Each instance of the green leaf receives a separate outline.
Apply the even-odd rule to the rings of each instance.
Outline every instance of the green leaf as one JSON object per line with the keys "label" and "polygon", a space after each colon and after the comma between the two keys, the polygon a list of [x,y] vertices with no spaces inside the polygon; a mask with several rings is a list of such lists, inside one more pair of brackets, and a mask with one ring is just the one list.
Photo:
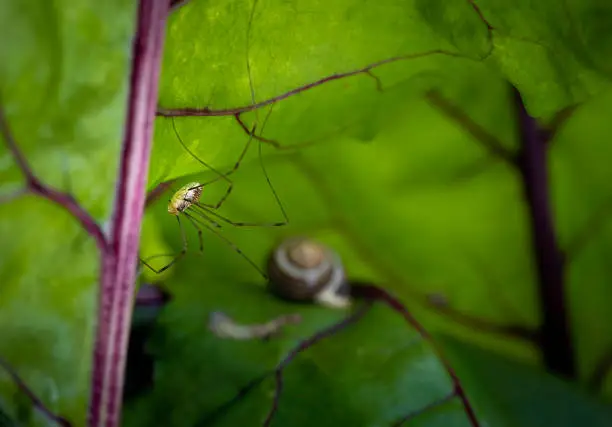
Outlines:
{"label": "green leaf", "polygon": [[[171,19],[159,101],[163,108],[207,108],[222,115],[210,117],[174,117],[175,128],[186,145],[204,161],[223,171],[229,170],[250,138],[232,114],[251,104],[247,59],[250,65],[255,102],[285,96],[276,103],[239,116],[245,126],[286,148],[313,141],[312,147],[277,150],[263,143],[266,169],[291,221],[289,227],[225,227],[220,231],[256,264],[263,265],[269,251],[284,235],[307,234],[329,243],[342,255],[351,278],[369,279],[394,291],[427,326],[538,365],[538,348],[532,343],[461,326],[462,321],[423,308],[423,300],[438,295],[452,308],[487,325],[519,325],[535,330],[541,317],[527,210],[516,167],[495,156],[464,122],[470,120],[512,156],[520,147],[513,103],[507,79],[520,89],[530,111],[546,122],[561,108],[585,100],[609,86],[604,62],[585,59],[599,54],[581,51],[582,42],[558,37],[565,30],[552,3],[533,10],[522,4],[503,14],[494,3],[477,2],[492,31],[470,2],[382,2],[355,7],[339,2],[302,6],[261,2],[255,6],[251,30],[248,26],[252,3],[192,3],[182,7]],[[252,350],[219,354],[210,347],[185,354],[185,346],[208,341],[204,324],[208,311],[225,308],[246,321],[261,321],[280,312],[267,309],[245,289],[260,289],[264,281],[233,248],[209,233],[204,233],[204,253],[197,253],[198,239],[186,220],[189,254],[163,275],[163,286],[177,298],[166,310],[152,352],[158,363],[155,389],[128,411],[127,422],[151,423],[151,417],[165,416],[168,424],[193,423],[226,400],[251,378],[274,366],[280,355],[236,381],[224,372],[245,369],[255,362],[241,359]],[[611,102],[607,94],[580,108],[550,143],[551,191],[562,246],[581,229],[601,203],[585,202],[579,211],[568,183],[585,182],[579,190],[587,198],[589,185],[600,186],[604,195],[610,186],[597,167],[581,169],[580,181],[575,173],[557,172],[556,162],[577,164],[585,144],[604,144],[606,131],[590,133],[594,122],[606,127],[603,115]],[[370,419],[358,409],[366,405],[359,389],[374,385],[325,376],[319,365],[335,363],[329,355],[303,365],[319,344],[295,360],[295,374],[278,409],[278,425],[323,412],[325,403],[307,396],[325,394],[340,408],[318,423],[389,422],[391,410],[378,407]],[[234,221],[274,222],[283,219],[259,166],[255,142],[235,175],[232,193],[219,212]],[[608,346],[604,326],[593,336],[586,325],[608,318],[603,308],[611,298],[595,281],[571,297],[580,376],[585,379]],[[169,117],[157,121],[150,187],[166,179],[180,178],[173,190],[192,179],[203,182],[215,177],[180,146]],[[144,232],[156,245],[143,247],[143,256],[180,251],[182,243],[177,223],[164,212],[171,191],[148,209]],[[270,407],[271,379],[210,425],[238,423],[260,424]],[[343,77],[301,91],[300,87],[399,55],[429,52],[438,49],[461,55],[431,54],[371,68],[374,76],[364,73]],[[431,88],[466,116],[461,121],[421,94]],[[223,182],[204,187],[205,202],[214,204],[226,191]],[[236,282],[246,291],[234,291],[232,304],[216,294]],[[352,360],[342,378],[357,378],[362,366]],[[371,44],[371,34],[393,34],[393,41]],[[428,371],[410,376],[410,381],[436,381]],[[177,410],[164,415],[152,410],[163,402]],[[233,390],[216,393],[221,375]],[[570,290],[583,285],[573,273],[568,276]],[[325,49],[330,39],[343,48],[332,54]],[[468,421],[460,410],[460,417],[441,425],[460,425]],[[545,28],[535,35],[521,18]],[[363,345],[378,345],[374,334],[362,337]],[[603,145],[591,154],[603,166]],[[257,319],[250,318],[244,307],[257,307]],[[386,384],[390,395],[406,386]],[[595,257],[589,259],[603,270],[607,264]],[[193,332],[187,312],[198,319]],[[410,409],[410,400],[400,395],[405,409]],[[205,356],[208,369],[196,368]],[[412,372],[408,359],[400,370]],[[591,301],[598,308],[596,314],[588,310]],[[437,425],[435,415],[423,425]],[[148,281],[160,278],[146,271]],[[193,40],[206,40],[201,49]],[[573,128],[583,137],[570,136]],[[156,261],[160,267],[171,257]],[[188,286],[189,297],[180,296]],[[347,383],[354,393],[346,395]]]}
{"label": "green leaf", "polygon": [[[209,278],[205,272],[193,269],[180,272],[184,283],[207,282],[206,288],[178,284],[172,289],[174,298],[159,320],[159,327],[148,349],[156,359],[155,390],[129,407],[125,425],[149,425],[154,422],[166,425],[258,425],[263,421],[271,407],[275,392],[271,374],[241,399],[223,409],[218,408],[231,401],[246,385],[271,371],[299,341],[345,317],[347,313],[308,306],[298,306],[273,300],[262,290],[248,283],[234,284]],[[362,426],[387,425],[438,400],[446,398],[453,390],[450,378],[428,344],[396,313],[384,306],[376,305],[361,319],[299,354],[284,370],[282,392],[272,425],[331,425],[346,424]],[[243,323],[257,323],[284,313],[300,313],[304,321],[298,326],[286,326],[281,337],[265,341],[239,341],[225,340],[214,335],[206,326],[210,312],[220,310]],[[453,425],[468,425],[461,405],[451,404],[440,408],[440,414],[453,420]]]}
{"label": "green leaf", "polygon": [[538,371],[532,367],[521,364],[502,356],[447,338],[442,338],[446,349],[457,370],[484,423],[497,426],[520,426],[529,427],[553,425],[564,426],[588,425],[594,427],[611,425],[612,420],[612,407],[593,400],[581,390],[570,384],[555,377]]}
{"label": "green leaf", "polygon": [[595,98],[574,114],[572,118],[560,132],[550,152],[550,164],[553,183],[551,188],[556,216],[556,226],[569,260],[567,272],[568,286],[567,290],[571,303],[573,327],[576,331],[575,344],[581,357],[581,370],[584,377],[590,375],[604,355],[612,346],[612,316],[609,309],[612,293],[607,278],[612,277],[612,268],[605,259],[610,247],[612,229],[608,220],[611,206],[612,183],[607,178],[608,170],[607,161],[600,155],[610,149],[605,139],[612,131],[612,124],[605,118],[605,111],[612,101],[612,93],[608,91]]}
{"label": "green leaf", "polygon": [[[563,3],[541,2],[535,8],[530,1],[519,1],[510,9],[500,0],[447,1],[437,0],[382,0],[364,5],[344,0],[306,3],[233,1],[217,2],[193,1],[177,10],[170,19],[160,91],[160,105],[165,108],[176,107],[231,109],[274,98],[331,76],[372,67],[370,75],[364,72],[301,92],[277,105],[266,127],[268,137],[289,144],[348,134],[367,139],[373,137],[382,125],[379,121],[398,109],[397,102],[425,88],[445,84],[450,80],[462,81],[475,73],[490,73],[506,78],[521,90],[532,115],[547,116],[566,106],[580,102],[610,86],[610,65],[608,60],[612,37],[599,29],[612,22],[612,16],[605,0],[576,1]],[[228,165],[244,137],[232,115],[214,119],[180,120],[181,133],[191,146],[206,154],[206,161],[215,166]],[[157,145],[152,161],[151,183],[155,183],[196,171],[197,166],[185,166],[187,156],[177,145],[168,121],[162,119],[156,126],[155,140]],[[393,93],[380,97],[380,88]],[[392,61],[376,67],[378,61]],[[250,83],[253,87],[254,101],[251,96]]]}
{"label": "green leaf", "polygon": [[[598,2],[568,4],[565,10],[550,2],[534,8],[522,1],[510,10],[495,1],[475,2],[376,2],[356,8],[346,1],[299,4],[275,3],[192,3],[184,6],[171,18],[161,86],[160,105],[164,108],[205,108],[219,112],[220,116],[161,118],[157,121],[150,187],[168,179],[205,181],[215,177],[181,147],[172,126],[195,155],[220,170],[229,170],[249,139],[233,112],[249,130],[254,124],[263,137],[288,148],[312,141],[313,146],[285,151],[263,146],[267,172],[287,211],[291,225],[277,228],[224,226],[222,233],[257,265],[262,265],[273,245],[285,235],[308,234],[332,245],[343,257],[350,277],[373,281],[391,289],[430,327],[538,365],[538,351],[534,344],[461,326],[461,318],[447,318],[421,305],[428,296],[441,296],[447,305],[488,325],[520,325],[535,330],[541,319],[528,216],[516,167],[496,158],[465,122],[470,120],[512,157],[520,145],[508,80],[520,90],[532,114],[548,119],[565,106],[584,101],[608,86],[606,35],[596,44],[584,43],[595,23],[586,18]],[[273,368],[299,334],[268,343],[217,343],[204,326],[209,311],[221,309],[246,322],[264,321],[294,306],[268,301],[261,293],[262,278],[232,248],[211,234],[204,233],[204,254],[198,253],[196,233],[188,231],[188,255],[163,275],[163,286],[176,298],[164,312],[150,351],[157,362],[155,389],[129,408],[126,424],[146,425],[159,418],[169,425],[261,425],[271,405],[274,382],[269,378],[217,418],[209,416],[251,379]],[[283,392],[273,425],[385,425],[435,400],[437,395],[412,391],[416,384],[427,383],[442,395],[450,386],[432,352],[423,359],[439,367],[419,371],[413,354],[403,348],[412,335],[378,313],[300,354],[285,370]],[[598,209],[611,189],[603,171],[607,122],[603,115],[612,101],[608,92],[579,109],[550,143],[551,194],[563,249]],[[604,288],[607,262],[585,254],[595,271],[577,259],[567,266],[580,374],[585,379],[608,346],[605,326],[590,334],[589,325],[606,323],[610,295]],[[252,148],[232,178],[235,186],[219,213],[236,221],[274,222],[282,219]],[[177,224],[164,211],[170,193],[149,207],[144,232],[156,245],[142,247],[145,255],[159,254],[164,241],[177,253],[183,245]],[[411,421],[417,425],[468,425],[460,404],[445,414],[433,410]],[[431,88],[463,114],[462,120],[454,117],[422,93]],[[342,75],[385,59],[412,54],[426,54],[371,68],[371,74]],[[213,203],[226,192],[222,183],[203,188],[207,203]],[[238,108],[277,97],[280,101],[247,114]],[[317,309],[306,316],[311,332],[327,317]],[[304,86],[335,75],[341,77],[301,91]],[[395,362],[382,362],[381,349],[394,353]],[[587,285],[573,271],[593,271]],[[490,419],[503,420],[504,410],[494,409]],[[588,243],[608,241],[594,233]],[[492,396],[482,395],[484,403],[494,405]],[[387,333],[403,334],[387,343]],[[371,401],[376,395],[385,395],[381,402]]]}
{"label": "green leaf", "polygon": [[550,114],[565,106],[583,101],[610,85],[611,64],[608,53],[612,47],[612,37],[602,36],[599,28],[611,24],[612,12],[606,0],[581,1],[575,0],[561,4],[554,2],[533,2],[526,0],[513,1],[511,9],[505,0],[471,0],[452,2],[419,0],[417,4],[425,19],[442,37],[461,49],[473,31],[460,11],[470,7],[485,28],[489,27],[488,36],[490,47],[486,63],[514,84],[522,93],[532,115],[539,116]]}
{"label": "green leaf", "polygon": [[[33,173],[46,185],[68,192],[102,224],[109,217],[124,119],[131,35],[134,25],[134,4],[126,1],[97,2],[91,1],[18,2],[2,1],[0,5],[0,33],[4,41],[0,49],[0,103],[17,144],[27,160]],[[0,353],[53,413],[61,414],[79,426],[84,425],[89,388],[98,278],[98,256],[95,244],[73,217],[57,205],[34,195],[11,198],[11,194],[26,187],[24,177],[2,139],[0,146],[0,192],[3,201],[0,205],[0,278]],[[22,426],[49,425],[49,421],[35,409],[3,371],[0,375],[0,406]]]}
{"label": "green leaf", "polygon": [[[509,158],[521,148],[508,81],[520,90],[530,112],[546,123],[562,108],[582,103],[549,143],[550,184],[555,230],[567,255],[565,273],[579,381],[585,381],[611,346],[608,200],[612,190],[608,175],[611,44],[612,11],[605,0],[547,2],[480,0],[293,1],[193,0],[174,11],[169,21],[160,86],[160,108],[209,108],[205,117],[157,118],[148,188],[177,177],[173,190],[195,179],[201,182],[217,177],[180,146],[174,127],[187,146],[205,162],[222,171],[230,171],[247,143],[250,128],[282,148],[263,143],[264,165],[290,219],[288,227],[234,227],[220,221],[220,232],[231,244],[204,232],[202,254],[198,253],[198,236],[187,220],[188,254],[160,276],[144,270],[144,279],[159,282],[174,298],[164,311],[149,345],[156,362],[154,389],[127,404],[124,425],[261,425],[272,405],[276,383],[268,376],[221,415],[218,409],[250,381],[275,368],[299,342],[339,320],[347,313],[279,302],[265,292],[263,279],[231,245],[261,267],[275,244],[283,237],[302,233],[322,240],[341,254],[350,278],[369,280],[392,291],[428,329],[449,334],[543,369],[536,342],[481,330],[516,324],[535,331],[542,317],[528,215],[517,168],[490,151],[487,134]],[[123,122],[135,8],[133,2],[1,2],[0,100],[18,145],[41,182],[68,192],[103,226],[111,212]],[[3,143],[0,153],[0,352],[51,410],[70,419],[74,426],[85,425],[99,267],[95,244],[62,208],[34,195],[11,196],[24,186],[24,176]],[[435,352],[396,313],[377,304],[364,318],[298,354],[283,370],[284,387],[271,425],[388,425],[449,395],[453,387]],[[284,220],[259,164],[255,141],[232,178],[235,186],[219,213],[235,221],[276,222]],[[497,365],[468,351],[454,358],[458,369],[473,359],[482,362],[459,374],[475,391],[479,414],[494,426],[556,418],[544,401],[514,403],[509,410],[499,406],[485,376],[472,373]],[[305,320],[268,342],[238,342],[218,340],[206,328],[209,312],[222,309],[243,323],[260,322],[296,310]],[[143,256],[178,252],[184,247],[176,220],[166,213],[170,190],[148,208],[141,249]],[[7,376],[0,373],[0,410],[21,425],[48,425]],[[470,425],[463,408],[456,398],[403,423],[429,427]],[[579,408],[582,422],[601,410],[555,385],[553,392],[564,405]],[[214,203],[228,190],[225,181],[204,187],[203,201]],[[435,93],[466,116],[459,120],[435,102]],[[433,300],[463,314],[451,316],[425,302]],[[530,373],[525,381],[545,381]],[[516,373],[506,368],[504,382]],[[154,260],[159,267],[171,258]]]}

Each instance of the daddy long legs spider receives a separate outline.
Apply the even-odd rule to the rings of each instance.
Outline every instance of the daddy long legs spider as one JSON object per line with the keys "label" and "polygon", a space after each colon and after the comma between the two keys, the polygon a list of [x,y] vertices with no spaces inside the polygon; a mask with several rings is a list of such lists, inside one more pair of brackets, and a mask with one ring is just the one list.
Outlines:
{"label": "daddy long legs spider", "polygon": [[[214,234],[228,245],[258,271],[261,276],[268,279],[263,269],[250,259],[241,249],[225,236],[219,232],[222,223],[237,227],[276,227],[288,225],[289,220],[285,210],[265,168],[261,151],[261,141],[258,141],[258,154],[261,168],[269,188],[282,214],[283,220],[278,222],[249,222],[235,221],[217,212],[229,197],[234,187],[234,183],[230,178],[240,167],[252,143],[255,133],[255,126],[249,133],[248,139],[238,158],[231,169],[223,174],[201,159],[189,149],[182,139],[177,129],[173,118],[171,118],[172,126],[178,141],[187,152],[205,168],[216,174],[215,178],[202,183],[195,181],[185,184],[175,192],[170,199],[167,206],[167,212],[176,217],[178,224],[182,241],[182,248],[177,254],[166,254],[154,255],[145,260],[141,259],[142,264],[158,275],[167,270],[188,252],[187,237],[181,217],[185,218],[197,231],[200,252],[204,252],[203,230],[207,230]],[[220,199],[214,204],[204,203],[201,199],[205,187],[221,180],[228,183],[227,189]],[[154,267],[149,263],[153,258],[173,256],[173,258],[169,263],[159,268]],[[269,112],[262,125],[263,129],[268,118]]]}
{"label": "daddy long legs spider", "polygon": [[[158,269],[153,268],[146,260],[141,260],[144,265],[157,274],[161,273],[169,268],[187,253],[187,239],[181,217],[183,217],[198,231],[199,249],[203,253],[202,229],[206,229],[221,239],[250,264],[267,280],[267,276],[261,268],[247,256],[232,242],[218,231],[221,222],[236,227],[275,227],[287,225],[289,220],[285,210],[271,182],[263,162],[262,151],[262,137],[257,137],[259,162],[268,186],[282,214],[283,221],[267,223],[247,222],[239,222],[222,215],[217,212],[228,198],[234,187],[234,182],[228,177],[238,170],[255,136],[255,125],[249,131],[243,122],[239,122],[248,135],[248,140],[234,165],[228,172],[221,173],[194,154],[183,141],[178,132],[173,118],[171,118],[172,127],[179,142],[186,151],[205,168],[215,173],[218,177],[203,183],[193,181],[186,184],[176,191],[169,201],[167,209],[168,213],[176,217],[179,227],[183,244],[181,251],[175,255],[170,263]],[[251,63],[249,58],[251,29],[257,1],[254,1],[248,19],[245,50],[246,54],[246,68],[251,105],[256,105],[255,93],[251,69]],[[226,192],[215,204],[204,203],[201,199],[205,186],[223,179],[228,185]],[[262,124],[260,135],[262,134],[273,107],[271,106]],[[259,114],[258,109],[254,108],[255,122],[257,124]],[[158,256],[152,256],[149,260]],[[239,116],[235,116],[239,120]]]}

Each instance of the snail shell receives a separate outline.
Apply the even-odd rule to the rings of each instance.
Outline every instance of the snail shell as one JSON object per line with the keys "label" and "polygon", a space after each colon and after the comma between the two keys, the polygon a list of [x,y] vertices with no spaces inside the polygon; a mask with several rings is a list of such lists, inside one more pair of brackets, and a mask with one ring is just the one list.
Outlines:
{"label": "snail shell", "polygon": [[284,241],[270,254],[267,265],[270,290],[281,298],[294,301],[314,301],[325,306],[335,308],[344,308],[350,306],[350,287],[346,279],[344,268],[338,254],[325,246],[308,238],[300,237],[294,237]]}

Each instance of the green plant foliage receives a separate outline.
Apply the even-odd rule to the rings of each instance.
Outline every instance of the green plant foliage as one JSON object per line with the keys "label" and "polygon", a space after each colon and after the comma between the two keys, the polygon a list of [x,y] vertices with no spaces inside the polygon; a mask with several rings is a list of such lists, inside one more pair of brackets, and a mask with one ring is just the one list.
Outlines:
{"label": "green plant foliage", "polygon": [[[248,25],[251,10],[236,3],[216,4],[193,3],[180,9],[171,21],[159,102],[162,107],[228,109],[252,104],[247,67],[247,50],[255,101],[261,102],[334,74],[355,70],[394,56],[442,50],[460,55],[434,54],[375,67],[370,72],[329,82],[279,101],[271,110],[263,135],[290,150],[276,150],[264,144],[267,171],[289,214],[291,225],[283,228],[223,228],[222,233],[261,266],[272,246],[284,235],[306,233],[329,243],[342,254],[351,276],[375,281],[393,290],[426,324],[527,361],[535,361],[532,345],[470,331],[415,304],[415,296],[443,294],[454,308],[494,323],[536,327],[540,318],[526,207],[516,169],[492,155],[464,128],[422,97],[424,91],[433,87],[494,137],[511,153],[518,149],[517,125],[506,78],[521,90],[531,112],[545,121],[555,112],[608,86],[604,63],[587,60],[566,22],[536,34],[519,20],[540,21],[547,11],[558,12],[551,4],[535,11],[523,5],[510,12],[493,3],[479,5],[492,31],[468,2],[373,3],[356,9],[343,2],[325,2],[326,17],[317,16],[317,5],[277,4],[257,2],[250,31]],[[179,262],[173,273],[163,273],[164,287],[177,298],[165,311],[151,351],[158,361],[159,388],[138,402],[127,417],[145,424],[158,414],[152,407],[175,408],[167,417],[193,417],[193,405],[201,418],[221,404],[206,393],[222,371],[232,389],[222,401],[238,391],[233,368],[218,366],[231,356],[205,361],[197,343],[215,340],[203,326],[206,312],[222,308],[255,321],[245,307],[260,306],[246,289],[261,289],[262,280],[236,252],[209,233],[203,255],[198,255],[196,234],[189,235],[190,256]],[[579,109],[551,143],[552,196],[560,238],[564,246],[584,229],[590,217],[600,209],[610,189],[599,168],[604,139],[572,137],[572,129],[607,126],[603,115],[610,96],[604,95]],[[292,425],[308,415],[325,412],[328,417],[312,423],[387,425],[396,413],[385,407],[372,419],[348,404],[373,385],[361,380],[359,361],[346,368],[354,378],[319,378],[319,345],[300,356],[314,359],[309,367],[296,360],[284,387],[286,395],[273,425]],[[176,117],[174,123],[184,142],[204,160],[221,170],[228,170],[249,138],[231,114],[219,117]],[[233,178],[236,186],[221,212],[232,220],[270,222],[282,219],[256,159],[253,149]],[[177,142],[169,117],[157,120],[151,184],[190,174],[202,182],[216,176],[203,170]],[[149,208],[145,231],[151,254],[178,251],[182,244],[175,221],[165,214],[165,197]],[[225,415],[206,424],[261,423],[270,407],[272,379]],[[572,292],[572,305],[582,305],[582,311],[572,314],[578,331],[609,315],[602,309],[611,296],[603,286],[592,285],[593,292]],[[595,333],[576,333],[580,368],[586,378],[609,345],[603,324]],[[588,210],[572,202],[578,190],[587,197],[586,187],[574,188],[577,180],[602,189]],[[209,295],[219,283],[241,283],[246,291],[234,293],[234,304]],[[223,49],[199,49],[190,30],[192,21],[209,23],[197,26],[198,40],[222,40]],[[557,173],[557,164],[575,164],[579,158],[572,149],[588,155],[593,167]],[[173,331],[186,330],[184,325],[195,323],[199,339],[165,342]],[[243,122],[260,130],[268,108],[241,115]],[[198,265],[200,285],[185,298],[189,265]],[[307,398],[311,386],[337,403],[338,410]],[[190,346],[194,364],[208,365],[215,375],[185,366],[184,347]],[[349,347],[376,346],[379,332],[361,338]],[[180,375],[198,376],[192,381],[199,391],[182,390]],[[203,192],[211,203],[225,192],[216,184]],[[390,42],[372,44],[370,34],[395,34]],[[323,47],[331,36],[341,48],[332,56]],[[569,290],[579,286],[571,271],[578,267],[570,263]],[[292,18],[277,22],[285,7],[293,8]],[[275,354],[264,368],[251,373],[250,379],[279,361]],[[445,426],[468,422],[460,409],[458,417]],[[203,308],[197,315],[187,308],[186,302]],[[411,386],[397,383],[398,397]],[[315,142],[310,148],[289,148],[304,142]],[[241,344],[274,347],[282,342]],[[398,355],[398,363],[417,364]],[[347,348],[341,336],[331,341]],[[420,422],[436,425],[434,416]],[[581,147],[602,144],[589,152]],[[602,310],[587,310],[591,303]],[[448,387],[446,376],[439,387]],[[566,33],[565,44],[558,36]]]}
{"label": "green plant foliage", "polygon": [[[102,224],[109,215],[114,192],[113,188],[125,114],[131,38],[134,26],[134,4],[128,1],[108,1],[0,2],[0,33],[3,41],[0,52],[0,100],[17,143],[35,175],[44,183],[62,191],[68,191]],[[2,201],[0,210],[0,355],[9,362],[52,411],[59,412],[78,425],[84,425],[88,399],[98,277],[98,255],[94,242],[68,213],[60,207],[35,195],[25,195],[12,199],[9,195],[26,187],[24,178],[2,140],[0,147],[0,190]],[[4,372],[0,376],[0,405],[22,425],[48,426],[50,422],[37,412]]]}
{"label": "green plant foliage", "polygon": [[507,358],[488,353],[476,347],[445,337],[440,337],[466,387],[469,395],[473,396],[483,417],[490,425],[503,426],[511,426],[578,425],[603,426],[608,424],[612,413],[611,407],[589,397],[585,394],[559,379]]}
{"label": "green plant foliage", "polygon": [[[520,148],[509,82],[521,91],[530,113],[545,123],[566,106],[580,105],[549,143],[550,188],[556,232],[568,255],[565,275],[580,380],[585,381],[612,344],[609,245],[612,230],[606,221],[612,187],[608,174],[611,89],[612,10],[606,0],[528,1],[473,0],[283,1],[273,0],[194,0],[175,10],[169,20],[160,87],[159,107],[225,110],[212,117],[176,117],[173,122],[184,143],[205,162],[222,171],[230,170],[250,137],[240,124],[282,147],[261,143],[265,168],[291,221],[287,227],[235,227],[222,223],[219,232],[262,267],[270,250],[282,237],[305,233],[328,244],[341,254],[350,277],[370,281],[393,292],[427,328],[479,346],[480,351],[459,344],[446,347],[482,422],[492,426],[579,425],[570,417],[555,418],[554,407],[574,408],[585,425],[611,425],[607,410],[558,382],[542,379],[538,348],[525,340],[483,332],[424,304],[431,295],[441,297],[449,307],[490,324],[519,324],[535,330],[541,318],[528,214],[517,169],[491,153],[465,126],[423,95],[432,89],[490,134],[511,154]],[[188,254],[162,275],[143,270],[142,280],[159,282],[174,298],[163,310],[147,347],[155,361],[154,388],[126,403],[125,426],[260,426],[271,410],[276,390],[274,375],[268,375],[232,405],[225,406],[246,384],[274,369],[298,343],[346,316],[345,312],[277,301],[265,292],[263,278],[225,242],[205,231],[203,254],[198,253],[197,233],[183,220],[189,238]],[[125,112],[129,58],[135,11],[133,1],[18,2],[0,1],[0,33],[6,42],[0,46],[0,99],[18,144],[37,176],[46,184],[68,191],[103,225],[109,220]],[[98,270],[96,246],[71,216],[54,204],[31,195],[10,198],[25,182],[4,144],[0,146],[0,351],[51,410],[70,419],[75,427],[84,426],[89,385]],[[271,426],[388,426],[450,394],[454,387],[436,351],[395,312],[378,302],[362,319],[298,354],[283,370],[283,388]],[[235,174],[233,191],[218,213],[237,221],[276,222],[283,219],[259,163],[256,139]],[[174,178],[173,190],[194,179],[203,182],[216,176],[181,148],[169,117],[157,117],[148,189]],[[263,322],[283,313],[299,312],[304,320],[272,340],[240,342],[218,339],[205,327],[210,311],[221,309],[243,323]],[[166,213],[170,190],[147,208],[140,255],[178,252],[183,247],[176,220]],[[21,426],[49,425],[4,374],[0,374],[0,409]],[[426,427],[471,425],[457,397],[400,424]],[[537,372],[508,367],[491,356],[494,351],[530,364]],[[214,203],[227,189],[220,181],[204,188],[203,201]],[[541,384],[547,393],[522,396],[512,381],[520,376],[521,384]],[[245,113],[240,108],[285,95],[284,99]],[[170,259],[155,259],[156,267]]]}
{"label": "green plant foliage", "polygon": [[[495,324],[520,324],[535,328],[539,319],[525,205],[515,170],[489,154],[468,134],[420,97],[411,97],[390,119],[374,140],[364,144],[351,137],[329,139],[291,154],[274,153],[265,159],[267,171],[288,212],[292,224],[285,228],[223,228],[222,233],[262,266],[268,251],[282,236],[302,233],[317,237],[341,252],[351,277],[370,280],[393,290],[427,325],[527,361],[534,361],[534,347],[506,337],[497,337],[460,327],[416,303],[425,295],[444,295],[453,308]],[[231,247],[206,232],[204,254],[198,254],[196,233],[189,233],[190,256],[180,261],[171,274],[163,274],[163,286],[176,298],[164,311],[150,350],[158,362],[156,376],[159,387],[129,408],[127,421],[146,425],[159,415],[171,425],[179,425],[172,417],[186,417],[188,425],[260,425],[271,405],[272,378],[220,418],[209,418],[211,413],[247,383],[278,363],[278,353],[268,356],[267,362],[244,377],[242,370],[226,366],[227,360],[240,360],[247,353],[249,362],[237,362],[243,367],[253,363],[251,347],[275,349],[284,342],[225,345],[239,347],[230,355],[208,357],[210,341],[219,342],[205,328],[206,315],[212,310],[223,309],[246,322],[257,322],[279,313],[282,309],[268,309],[260,302],[263,280]],[[401,348],[412,335],[406,331],[404,339],[390,338],[394,345],[381,343],[386,334],[397,334],[397,327],[367,317],[346,332],[357,338],[352,341],[341,334],[306,351],[287,370],[280,409],[273,425],[293,425],[308,415],[314,424],[390,425],[390,420],[401,415],[393,407],[380,407],[374,415],[364,415],[355,400],[370,408],[377,378],[364,381],[360,373],[370,370],[400,381],[398,370],[412,373],[405,383],[386,383],[388,401],[403,401],[405,413],[423,406],[450,389],[447,376],[441,374],[436,355],[429,350],[420,362],[438,367],[414,371],[419,363],[410,352],[393,356],[393,364],[372,356],[370,362],[379,368],[363,367],[359,360],[347,359],[339,372],[334,358],[357,354],[364,346],[373,353]],[[592,167],[557,173],[557,162],[575,166],[581,157],[568,152],[570,145],[580,152],[571,129],[596,121],[605,127],[603,103],[611,102],[606,94],[579,109],[551,144],[552,188],[560,238],[564,245],[584,230],[590,216],[599,211],[604,200],[599,198],[587,214],[572,202],[586,187],[575,188],[577,175],[606,188],[607,181],[595,178],[606,159],[591,154]],[[482,73],[460,85],[445,87],[445,95],[497,136],[511,150],[516,144],[511,102],[503,83]],[[608,347],[604,323],[595,330],[588,329],[589,322],[606,318],[607,287],[594,284],[577,291],[585,283],[571,275],[575,264],[570,264],[568,277],[573,306],[582,306],[581,312],[573,311],[581,371],[586,378]],[[265,183],[260,166],[255,160],[242,166],[235,176],[235,189],[221,213],[235,220],[276,221],[280,215]],[[144,236],[167,243],[177,252],[182,245],[176,222],[165,213],[166,196],[148,210]],[[445,406],[414,419],[410,425],[468,425],[460,405],[455,399],[450,409]],[[328,395],[339,408],[324,408],[309,393]],[[441,391],[436,394],[411,392],[423,382]],[[232,390],[216,395],[219,374]],[[595,234],[589,238],[589,245],[605,245],[606,237]],[[599,138],[582,139],[581,147],[603,144]],[[211,188],[210,201],[223,193],[224,188]],[[497,404],[490,394],[473,396]],[[307,309],[306,323],[319,318]],[[184,385],[184,376],[188,376],[197,391]],[[288,313],[296,306],[278,303]],[[593,418],[610,421],[595,410]],[[231,298],[218,297],[221,287]],[[228,283],[240,283],[239,289],[229,288]],[[156,246],[149,254],[165,252]],[[338,353],[324,349],[338,345]],[[200,180],[205,181],[215,174],[204,174]],[[318,413],[326,413],[326,419],[315,418]],[[221,403],[207,395],[212,391]],[[598,272],[607,267],[601,262]]]}

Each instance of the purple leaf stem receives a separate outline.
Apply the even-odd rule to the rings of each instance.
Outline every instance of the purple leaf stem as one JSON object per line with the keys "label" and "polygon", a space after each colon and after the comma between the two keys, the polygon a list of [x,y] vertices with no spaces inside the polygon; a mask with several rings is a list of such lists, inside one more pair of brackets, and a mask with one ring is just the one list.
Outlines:
{"label": "purple leaf stem", "polygon": [[537,283],[542,317],[540,335],[540,345],[545,365],[551,372],[573,379],[576,375],[576,364],[572,344],[564,285],[564,274],[565,260],[559,246],[555,232],[550,201],[547,161],[546,142],[542,137],[542,132],[535,119],[528,114],[520,94],[516,88],[512,88],[514,96],[520,134],[520,146],[517,162],[527,206],[537,277]]}
{"label": "purple leaf stem", "polygon": [[141,224],[145,204],[147,180],[161,60],[165,30],[165,24],[171,0],[139,0],[137,28],[133,44],[132,65],[128,111],[124,139],[122,147],[114,209],[110,226],[109,247],[103,254],[100,291],[88,423],[89,427],[116,427],[120,424],[123,383],[130,321],[135,290],[135,280]]}

